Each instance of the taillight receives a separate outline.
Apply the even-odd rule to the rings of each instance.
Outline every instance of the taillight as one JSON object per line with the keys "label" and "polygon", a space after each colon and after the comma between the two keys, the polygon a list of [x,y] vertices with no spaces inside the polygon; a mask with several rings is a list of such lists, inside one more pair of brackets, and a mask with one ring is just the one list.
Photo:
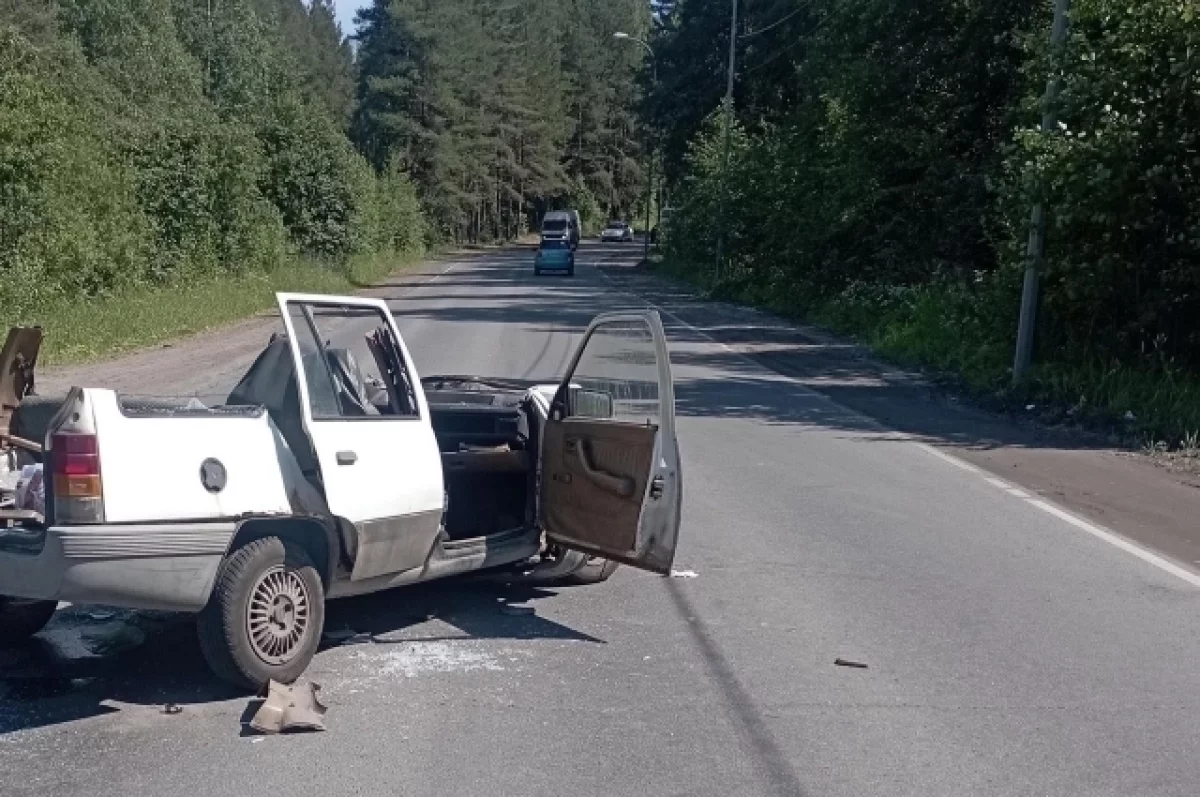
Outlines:
{"label": "taillight", "polygon": [[49,434],[48,460],[52,476],[53,518],[56,523],[72,524],[104,522],[104,513],[102,483],[98,441],[90,415],[84,405],[83,396],[74,392],[68,399],[68,404],[56,419],[61,424]]}

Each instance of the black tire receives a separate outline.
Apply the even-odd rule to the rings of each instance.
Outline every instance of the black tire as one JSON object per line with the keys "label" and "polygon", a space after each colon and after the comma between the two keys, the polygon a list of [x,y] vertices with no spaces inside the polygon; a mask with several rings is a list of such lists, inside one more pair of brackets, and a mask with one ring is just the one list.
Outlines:
{"label": "black tire", "polygon": [[575,270],[574,266],[572,266],[568,269],[567,274],[567,276],[572,277],[575,275]]}
{"label": "black tire", "polygon": [[[228,555],[222,563],[209,601],[198,617],[198,630],[202,651],[212,670],[221,678],[239,687],[258,690],[270,680],[289,684],[303,673],[317,651],[323,628],[325,605],[321,579],[308,554],[303,548],[274,536],[251,541]],[[281,642],[282,650],[273,657],[264,652],[265,642],[255,643],[251,637],[250,602],[253,595],[270,594],[270,583],[302,591],[308,607],[303,628],[294,642]],[[263,628],[268,640],[278,641],[276,620],[263,620]],[[281,635],[295,629],[280,622]],[[297,612],[292,612],[292,622],[298,624]]]}
{"label": "black tire", "polygon": [[598,557],[588,557],[586,563],[577,570],[564,577],[564,583],[572,585],[589,585],[596,584],[606,581],[619,566],[618,562]]}
{"label": "black tire", "polygon": [[534,275],[537,276],[541,276],[543,272],[539,269],[534,268]]}
{"label": "black tire", "polygon": [[57,600],[29,600],[0,596],[0,645],[7,645],[25,640],[42,630],[49,622],[57,607]]}

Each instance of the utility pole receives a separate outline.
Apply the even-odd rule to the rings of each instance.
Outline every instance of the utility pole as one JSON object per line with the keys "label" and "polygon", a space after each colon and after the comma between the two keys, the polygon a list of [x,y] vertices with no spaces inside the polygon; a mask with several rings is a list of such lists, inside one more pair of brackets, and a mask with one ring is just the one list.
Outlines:
{"label": "utility pole", "polygon": [[[1044,254],[1046,213],[1043,203],[1039,201],[1032,209],[1026,256],[1026,262],[1012,379],[1014,385],[1020,384],[1026,376],[1031,362],[1038,299],[1039,271]],[[1047,81],[1041,129],[1044,134],[1051,133],[1057,124],[1055,104],[1059,89],[1059,71],[1056,63]],[[1056,0],[1051,38],[1052,49],[1056,57],[1067,39],[1070,0]]]}
{"label": "utility pole", "polygon": [[724,109],[724,136],[721,173],[720,207],[717,224],[716,260],[714,274],[714,287],[719,284],[723,257],[725,230],[725,222],[728,188],[728,169],[731,135],[735,65],[738,0],[731,0],[731,9],[726,94],[723,101]]}
{"label": "utility pole", "polygon": [[[654,190],[654,171],[656,151],[655,131],[652,125],[648,133],[648,170],[646,204],[645,216],[646,220],[644,235],[643,260],[648,268],[650,249],[651,208]],[[652,70],[652,91],[656,90],[658,84],[657,73],[657,63],[652,48],[643,42],[650,55]]]}
{"label": "utility pole", "polygon": [[648,268],[650,244],[651,207],[653,196],[654,164],[654,148],[652,141],[648,155],[648,176],[646,198],[645,225],[643,255],[643,259]]}

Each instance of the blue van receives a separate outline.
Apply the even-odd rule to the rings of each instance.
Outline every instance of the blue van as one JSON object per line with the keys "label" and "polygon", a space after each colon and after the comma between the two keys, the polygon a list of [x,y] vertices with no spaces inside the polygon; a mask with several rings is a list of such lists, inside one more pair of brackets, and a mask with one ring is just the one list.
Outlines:
{"label": "blue van", "polygon": [[569,240],[543,239],[535,256],[534,269],[534,274],[538,276],[548,271],[564,272],[569,276],[573,276],[575,268],[575,255]]}

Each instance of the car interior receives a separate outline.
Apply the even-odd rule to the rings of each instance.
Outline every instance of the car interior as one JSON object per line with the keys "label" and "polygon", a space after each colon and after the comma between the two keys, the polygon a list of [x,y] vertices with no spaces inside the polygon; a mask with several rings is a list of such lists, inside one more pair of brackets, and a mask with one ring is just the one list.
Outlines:
{"label": "car interior", "polygon": [[[446,535],[449,540],[472,539],[523,527],[533,523],[535,427],[522,390],[427,391],[431,422],[441,454],[447,497]],[[229,395],[226,405],[263,405],[307,479],[317,487],[321,487],[316,455],[304,430],[292,354],[285,336],[274,337]],[[365,373],[357,358],[346,348],[327,348],[325,352],[342,417],[408,415],[416,413],[415,397],[405,375],[400,390],[392,390],[377,377]],[[373,352],[385,353],[386,331],[378,330],[368,337]],[[320,363],[311,357],[305,363]]]}

